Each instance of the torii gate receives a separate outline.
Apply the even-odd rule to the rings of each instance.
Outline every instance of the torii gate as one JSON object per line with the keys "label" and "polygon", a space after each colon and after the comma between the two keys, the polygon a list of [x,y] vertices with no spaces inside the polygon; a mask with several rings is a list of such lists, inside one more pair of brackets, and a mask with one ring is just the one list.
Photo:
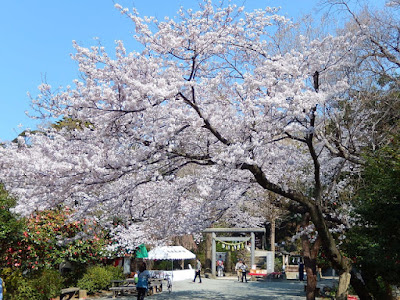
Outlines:
{"label": "torii gate", "polygon": [[212,251],[211,255],[212,257],[211,266],[212,276],[215,277],[216,275],[216,240],[217,238],[216,233],[250,233],[250,238],[246,237],[218,237],[218,240],[223,241],[237,241],[241,242],[251,240],[251,266],[255,264],[255,232],[260,233],[260,232],[265,234],[266,232],[265,228],[206,228],[203,232],[212,234]]}

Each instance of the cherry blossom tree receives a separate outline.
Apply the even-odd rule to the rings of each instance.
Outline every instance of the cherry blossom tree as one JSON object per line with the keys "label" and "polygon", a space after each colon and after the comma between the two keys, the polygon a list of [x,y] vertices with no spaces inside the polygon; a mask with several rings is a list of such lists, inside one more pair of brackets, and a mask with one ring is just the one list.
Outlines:
{"label": "cherry blossom tree", "polygon": [[[339,213],[334,203],[347,183],[342,173],[355,171],[353,165],[358,162],[357,152],[366,142],[360,138],[363,119],[354,119],[355,127],[344,126],[344,104],[348,98],[349,76],[356,61],[354,56],[362,36],[357,34],[329,35],[313,40],[300,36],[296,48],[281,48],[276,38],[282,28],[290,27],[289,20],[277,14],[278,9],[268,8],[245,13],[244,8],[233,5],[224,8],[216,7],[209,1],[203,1],[198,11],[180,9],[176,18],[159,21],[154,18],[142,18],[136,10],[130,11],[117,5],[121,12],[132,20],[136,33],[135,38],[143,46],[140,52],[126,50],[122,41],[117,41],[115,54],[109,55],[102,46],[86,48],[74,43],[75,55],[82,77],[63,90],[54,92],[49,84],[41,84],[39,96],[32,102],[43,117],[66,118],[76,122],[77,126],[49,128],[43,133],[29,134],[0,150],[1,178],[8,189],[19,199],[18,212],[27,214],[34,210],[42,210],[63,204],[78,210],[76,217],[95,216],[111,229],[123,244],[148,242],[157,243],[172,235],[199,232],[211,224],[242,199],[244,191],[251,185],[256,184],[304,207],[308,213],[327,255],[341,275],[337,299],[346,299],[351,264],[339,250],[326,216]],[[315,297],[312,289],[308,299]]]}

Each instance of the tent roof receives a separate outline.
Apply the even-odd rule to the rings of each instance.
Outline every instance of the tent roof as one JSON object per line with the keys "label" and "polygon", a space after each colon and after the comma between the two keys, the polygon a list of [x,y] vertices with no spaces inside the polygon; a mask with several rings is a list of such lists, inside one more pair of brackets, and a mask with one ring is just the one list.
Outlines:
{"label": "tent roof", "polygon": [[192,259],[196,258],[196,255],[182,246],[161,246],[163,247],[158,247],[154,248],[148,252],[148,256],[147,259],[154,260],[175,260],[188,259]]}

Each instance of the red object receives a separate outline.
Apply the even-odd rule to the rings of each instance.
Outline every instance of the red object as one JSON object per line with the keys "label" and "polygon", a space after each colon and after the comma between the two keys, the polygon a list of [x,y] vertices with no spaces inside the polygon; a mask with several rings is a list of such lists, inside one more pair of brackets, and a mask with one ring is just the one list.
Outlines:
{"label": "red object", "polygon": [[356,296],[348,295],[347,299],[350,300],[358,300],[358,297]]}
{"label": "red object", "polygon": [[118,259],[115,259],[114,263],[114,267],[120,266],[119,265],[119,264],[121,260],[121,258],[116,258]]}
{"label": "red object", "polygon": [[253,276],[267,276],[267,274],[257,273],[248,273],[248,275]]}

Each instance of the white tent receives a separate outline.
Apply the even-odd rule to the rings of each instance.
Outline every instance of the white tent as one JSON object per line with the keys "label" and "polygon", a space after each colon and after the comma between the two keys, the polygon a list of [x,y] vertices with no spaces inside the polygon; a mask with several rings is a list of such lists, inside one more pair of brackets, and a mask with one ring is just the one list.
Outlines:
{"label": "white tent", "polygon": [[157,247],[153,249],[148,252],[148,257],[145,259],[154,260],[178,260],[195,259],[196,255],[182,246],[163,246],[161,247]]}
{"label": "white tent", "polygon": [[184,260],[195,259],[196,255],[182,246],[163,246],[161,247],[157,247],[149,251],[146,260],[171,260],[171,270],[167,271],[167,270],[161,272],[166,272],[171,275],[173,281],[178,281],[190,279],[193,280],[195,273],[194,268],[193,270],[189,264],[189,269],[177,270],[173,270],[173,260]]}

